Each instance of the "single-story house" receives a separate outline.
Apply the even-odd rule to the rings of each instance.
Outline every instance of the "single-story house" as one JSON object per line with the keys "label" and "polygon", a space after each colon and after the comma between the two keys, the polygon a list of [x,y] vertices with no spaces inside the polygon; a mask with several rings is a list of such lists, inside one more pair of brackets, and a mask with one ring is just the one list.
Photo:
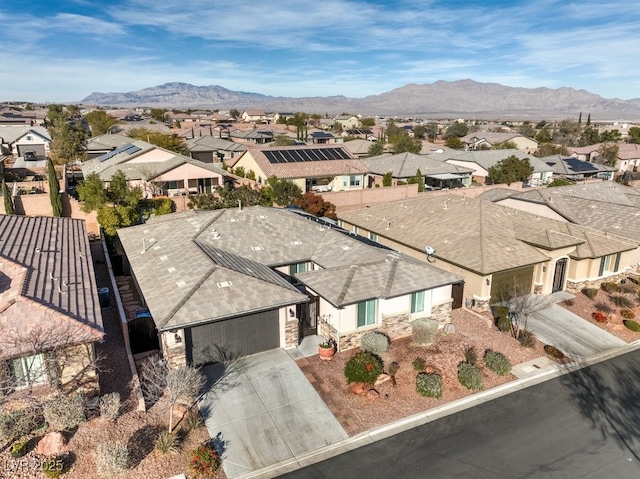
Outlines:
{"label": "single-story house", "polygon": [[310,139],[313,144],[332,144],[343,143],[343,138],[339,136],[335,136],[331,133],[327,131],[321,131],[312,131],[309,135]]}
{"label": "single-story house", "polygon": [[80,166],[84,177],[96,172],[105,183],[110,182],[113,175],[118,171],[124,172],[131,186],[139,186],[147,198],[158,195],[167,196],[178,196],[202,193],[213,193],[218,186],[222,186],[227,179],[227,173],[218,165],[207,163],[177,154],[173,152],[139,140],[135,140],[94,159],[88,160]]}
{"label": "single-story house", "polygon": [[262,110],[247,110],[242,112],[241,116],[241,120],[248,123],[250,122],[254,122],[258,123],[262,122],[266,122],[267,118],[267,113]]}
{"label": "single-story house", "polygon": [[89,242],[84,221],[70,218],[30,217],[19,215],[0,215],[0,364],[3,368],[0,387],[3,393],[18,389],[42,385],[97,388],[97,375],[94,346],[104,335],[100,305]]}
{"label": "single-story house", "polygon": [[154,218],[143,225],[117,230],[136,284],[154,320],[165,357],[174,365],[189,363],[198,365],[272,349],[297,347],[303,335],[320,334],[335,339],[340,350],[353,347],[364,332],[379,329],[394,337],[410,334],[411,322],[417,318],[430,317],[444,324],[450,321],[452,285],[462,281],[458,276],[384,248],[369,245],[320,221],[313,221],[290,210],[256,206],[234,209],[177,213]]}
{"label": "single-story house", "polygon": [[89,138],[86,145],[87,159],[88,160],[107,154],[115,149],[133,141],[133,139],[126,135],[113,133],[115,134],[105,134]]}
{"label": "single-story house", "polygon": [[383,176],[387,173],[392,172],[392,186],[397,185],[398,181],[407,182],[410,178],[414,177],[419,169],[424,179],[425,186],[436,189],[471,186],[471,176],[473,169],[445,162],[442,158],[405,152],[400,154],[386,155],[364,158],[360,160],[366,165],[370,172],[370,186],[375,184],[382,186]]}
{"label": "single-story house", "polygon": [[334,124],[339,123],[342,127],[343,130],[348,130],[357,129],[360,124],[360,120],[357,116],[353,115],[338,115],[333,118]]}
{"label": "single-story house", "polygon": [[0,125],[15,125],[38,126],[42,124],[43,117],[38,115],[37,111],[31,110],[27,110],[21,111],[10,108],[0,109]]}
{"label": "single-story house", "polygon": [[538,141],[516,133],[492,132],[482,131],[470,133],[460,139],[467,150],[475,150],[490,149],[503,143],[510,142],[515,144],[518,150],[532,152],[538,148]]}
{"label": "single-story house", "polygon": [[538,159],[548,165],[552,168],[554,177],[560,177],[576,181],[591,178],[597,178],[612,181],[617,168],[581,160],[575,157],[568,157],[560,155],[551,155],[553,156],[542,157]]}
{"label": "single-story house", "polygon": [[259,183],[265,183],[268,178],[272,176],[293,181],[300,187],[303,192],[310,191],[319,186],[335,191],[361,189],[365,187],[368,170],[365,164],[360,160],[353,157],[344,146],[306,145],[295,145],[282,147],[251,148],[240,156],[234,167],[243,167],[246,173],[253,170]]}
{"label": "single-story house", "polygon": [[247,145],[227,140],[217,136],[202,136],[193,138],[186,139],[186,144],[189,150],[191,157],[205,163],[219,163],[225,160],[230,160],[239,157],[248,147]]}
{"label": "single-story house", "polygon": [[369,150],[374,142],[368,140],[362,139],[356,139],[354,140],[350,140],[343,143],[342,146],[348,150],[354,157],[359,158],[364,158],[369,156]]}
{"label": "single-story house", "polygon": [[[614,279],[636,263],[637,244],[619,236],[497,205],[483,200],[454,195],[442,196],[423,195],[419,197],[370,206],[364,209],[339,213],[339,225],[363,236],[373,237],[382,244],[422,260],[431,260],[439,267],[464,278],[464,301],[482,310],[510,295],[529,293],[546,294],[567,289],[573,291],[597,281]],[[424,254],[427,247],[434,253],[429,256]]]}
{"label": "single-story house", "polygon": [[553,169],[548,165],[532,155],[528,155],[513,149],[504,149],[502,150],[491,150],[463,151],[444,153],[446,162],[457,165],[473,169],[473,179],[476,183],[485,184],[489,176],[489,168],[496,165],[501,161],[507,157],[514,156],[519,159],[528,159],[530,164],[535,169],[529,179],[529,183],[533,186],[545,185],[552,181],[553,175]]}
{"label": "single-story house", "polygon": [[254,129],[250,130],[233,130],[230,134],[231,138],[234,138],[239,141],[244,142],[248,144],[252,143],[255,144],[264,144],[271,143],[275,137],[273,131],[267,130],[261,130]]}
{"label": "single-story house", "polygon": [[45,158],[49,156],[52,139],[47,129],[40,126],[22,126],[13,125],[9,126],[0,126],[0,145],[2,153],[12,155],[16,157],[23,156],[25,152],[30,151],[35,153],[36,157],[41,158]]}
{"label": "single-story house", "polygon": [[[636,172],[640,166],[640,145],[631,143],[618,143],[618,153],[615,168],[622,173],[628,171]],[[600,163],[600,151],[603,144],[598,142],[598,144],[590,145],[583,147],[577,147],[569,148],[570,155],[579,159],[593,163]]]}

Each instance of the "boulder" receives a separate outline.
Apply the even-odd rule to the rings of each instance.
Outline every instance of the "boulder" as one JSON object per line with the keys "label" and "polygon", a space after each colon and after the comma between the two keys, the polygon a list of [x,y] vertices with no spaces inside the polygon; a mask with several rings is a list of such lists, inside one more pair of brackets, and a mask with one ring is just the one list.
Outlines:
{"label": "boulder", "polygon": [[371,388],[366,392],[365,397],[368,401],[375,401],[379,399],[380,397],[380,393],[375,389]]}
{"label": "boulder", "polygon": [[36,452],[40,455],[47,457],[51,457],[59,455],[65,452],[66,446],[68,441],[61,432],[50,432],[45,435],[38,443],[36,447]]}
{"label": "boulder", "polygon": [[366,391],[366,384],[361,382],[354,382],[349,385],[349,392],[352,394],[359,395],[363,395]]}

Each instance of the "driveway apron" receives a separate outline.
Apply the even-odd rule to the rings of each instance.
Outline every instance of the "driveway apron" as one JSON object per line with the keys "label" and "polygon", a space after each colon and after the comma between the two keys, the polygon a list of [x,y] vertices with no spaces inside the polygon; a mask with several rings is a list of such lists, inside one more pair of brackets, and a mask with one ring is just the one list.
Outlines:
{"label": "driveway apron", "polygon": [[320,448],[347,438],[347,434],[293,360],[282,348],[250,356],[231,362],[229,366],[215,365],[203,369],[208,379],[208,391],[199,402],[209,434],[223,450],[223,465],[225,472],[230,479],[274,464],[293,459],[300,454]]}

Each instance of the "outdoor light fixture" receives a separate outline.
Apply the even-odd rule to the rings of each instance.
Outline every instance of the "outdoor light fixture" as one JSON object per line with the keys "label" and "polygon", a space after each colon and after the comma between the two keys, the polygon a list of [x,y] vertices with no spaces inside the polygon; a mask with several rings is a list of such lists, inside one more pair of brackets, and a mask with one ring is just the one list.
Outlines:
{"label": "outdoor light fixture", "polygon": [[546,272],[547,269],[546,266],[543,266],[542,269],[543,272]]}
{"label": "outdoor light fixture", "polygon": [[488,277],[486,280],[486,284],[488,287],[491,283],[490,279]]}
{"label": "outdoor light fixture", "polygon": [[179,333],[176,332],[174,335],[174,339],[176,343],[181,343],[182,341],[182,339]]}

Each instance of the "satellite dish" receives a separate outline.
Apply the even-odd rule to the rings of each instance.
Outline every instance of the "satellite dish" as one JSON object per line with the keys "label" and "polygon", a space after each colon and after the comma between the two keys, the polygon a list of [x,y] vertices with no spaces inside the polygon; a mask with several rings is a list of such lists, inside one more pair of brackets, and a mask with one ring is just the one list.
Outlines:
{"label": "satellite dish", "polygon": [[430,246],[426,246],[425,249],[427,255],[430,256],[434,254],[435,254],[436,250],[432,247]]}

